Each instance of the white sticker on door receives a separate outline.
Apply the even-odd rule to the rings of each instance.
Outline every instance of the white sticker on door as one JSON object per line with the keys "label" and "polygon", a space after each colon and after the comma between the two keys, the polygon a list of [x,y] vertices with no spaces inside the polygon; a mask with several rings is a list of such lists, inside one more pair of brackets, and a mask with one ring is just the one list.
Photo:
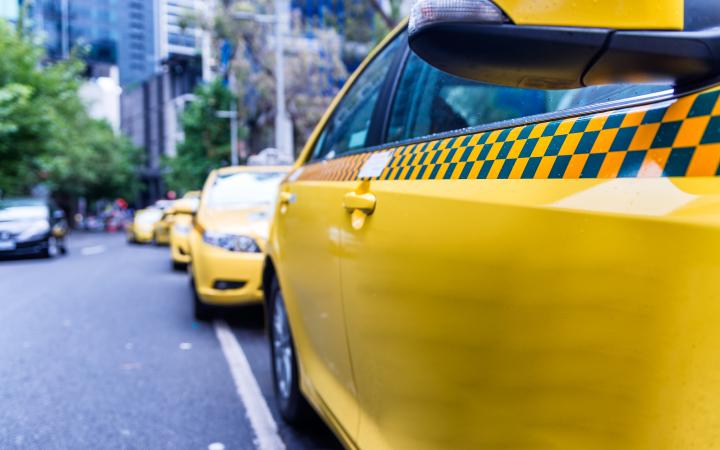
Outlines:
{"label": "white sticker on door", "polygon": [[385,151],[372,154],[366,161],[361,168],[358,176],[362,178],[375,177],[380,176],[385,168],[386,168],[392,157],[394,151]]}

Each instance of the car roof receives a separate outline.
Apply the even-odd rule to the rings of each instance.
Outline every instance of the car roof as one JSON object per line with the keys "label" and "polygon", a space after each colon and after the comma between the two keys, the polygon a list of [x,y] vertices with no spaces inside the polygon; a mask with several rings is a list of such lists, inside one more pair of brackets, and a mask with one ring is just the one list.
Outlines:
{"label": "car roof", "polygon": [[279,172],[286,173],[291,170],[291,166],[233,166],[229,167],[225,167],[217,170],[218,175],[226,175],[238,173],[262,173]]}

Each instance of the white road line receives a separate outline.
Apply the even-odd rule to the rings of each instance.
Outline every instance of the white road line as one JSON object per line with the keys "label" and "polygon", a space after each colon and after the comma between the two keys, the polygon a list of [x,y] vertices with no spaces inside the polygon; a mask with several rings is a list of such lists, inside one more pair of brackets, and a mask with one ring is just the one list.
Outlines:
{"label": "white road line", "polygon": [[277,425],[263,396],[259,386],[252,372],[246,356],[236,338],[225,321],[217,320],[214,324],[215,331],[230,369],[238,394],[246,409],[246,413],[257,438],[257,449],[262,450],[282,450],[286,448],[278,433]]}
{"label": "white road line", "polygon": [[81,254],[84,256],[88,256],[97,255],[105,252],[107,248],[103,245],[95,245],[97,246],[92,246],[86,247],[81,249]]}

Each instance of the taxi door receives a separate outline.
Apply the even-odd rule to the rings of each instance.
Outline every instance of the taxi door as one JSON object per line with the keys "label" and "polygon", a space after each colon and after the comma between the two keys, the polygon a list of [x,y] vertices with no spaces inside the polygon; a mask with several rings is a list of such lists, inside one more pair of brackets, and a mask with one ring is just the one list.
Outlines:
{"label": "taxi door", "polygon": [[341,291],[339,262],[341,235],[340,227],[345,213],[341,206],[343,196],[349,189],[348,184],[324,177],[334,166],[337,157],[344,153],[371,145],[373,124],[376,120],[376,106],[385,88],[390,67],[397,59],[399,43],[392,43],[382,50],[339,97],[337,106],[316,135],[309,163],[293,170],[281,188],[280,210],[274,225],[276,229],[280,280],[302,372],[303,391],[333,419],[353,440],[356,436],[358,419],[357,394],[351,368]]}
{"label": "taxi door", "polygon": [[[676,98],[668,87],[612,86],[562,92],[493,87],[445,77],[411,55],[389,109],[386,147],[340,161],[335,176],[352,183],[342,199],[345,216],[340,220],[341,276],[348,336],[360,408],[359,447],[375,449],[638,449],[702,448],[720,428],[717,397],[705,398],[706,388],[720,393],[720,334],[714,321],[720,320],[720,181],[716,176],[720,159],[720,106],[717,89]],[[598,105],[621,98],[624,108]],[[552,112],[554,120],[528,119]]]}

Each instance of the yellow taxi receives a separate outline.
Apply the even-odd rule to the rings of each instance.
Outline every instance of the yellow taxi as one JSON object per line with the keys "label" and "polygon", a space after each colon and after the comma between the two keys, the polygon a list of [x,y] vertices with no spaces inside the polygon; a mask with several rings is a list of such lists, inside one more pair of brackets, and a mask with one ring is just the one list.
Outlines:
{"label": "yellow taxi", "polygon": [[133,220],[126,228],[126,235],[128,243],[152,243],[155,239],[155,224],[163,218],[163,210],[155,207],[151,207],[137,211],[134,216]]}
{"label": "yellow taxi", "polygon": [[224,168],[210,173],[203,190],[200,202],[189,237],[191,279],[194,292],[194,314],[199,321],[211,318],[216,307],[224,307],[263,301],[262,272],[266,244],[273,205],[277,195],[279,184],[290,168],[275,166],[248,166]]}
{"label": "yellow taxi", "polygon": [[715,0],[474,0],[422,0],[415,3],[410,21],[393,32],[355,73],[332,104],[281,188],[269,240],[264,275],[276,396],[280,412],[290,422],[301,420],[311,404],[350,449],[706,449],[720,446],[720,138],[720,8]]}
{"label": "yellow taxi", "polygon": [[169,245],[170,241],[170,231],[174,221],[174,217],[175,213],[174,208],[174,202],[168,206],[163,213],[161,219],[154,224],[154,242],[156,245],[165,246]]}
{"label": "yellow taxi", "polygon": [[192,227],[193,217],[197,210],[199,203],[199,191],[196,196],[194,192],[187,195],[182,199],[176,202],[173,208],[174,213],[172,225],[170,229],[170,240],[171,258],[174,270],[184,270],[190,261],[190,255],[188,237]]}

